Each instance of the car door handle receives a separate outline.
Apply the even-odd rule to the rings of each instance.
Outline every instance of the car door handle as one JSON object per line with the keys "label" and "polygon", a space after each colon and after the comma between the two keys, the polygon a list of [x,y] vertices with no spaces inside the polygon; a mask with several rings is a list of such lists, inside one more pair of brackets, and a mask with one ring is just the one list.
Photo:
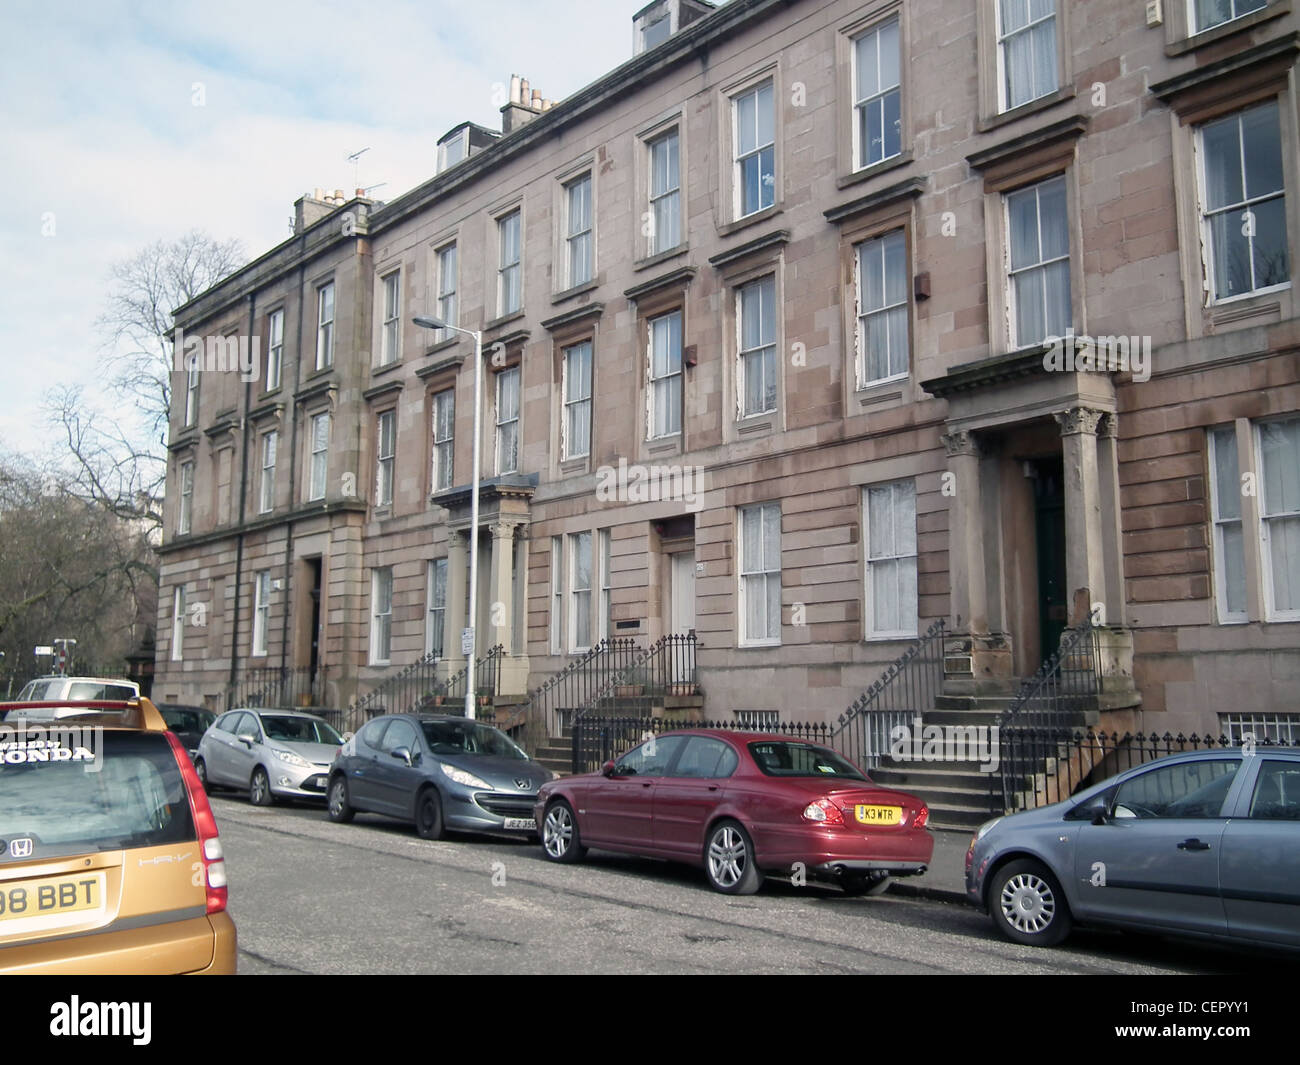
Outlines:
{"label": "car door handle", "polygon": [[648,781],[645,781],[640,783],[643,788],[649,788],[652,786],[652,782]]}
{"label": "car door handle", "polygon": [[1195,838],[1190,838],[1177,844],[1178,849],[1190,851],[1204,851],[1210,849],[1210,844]]}

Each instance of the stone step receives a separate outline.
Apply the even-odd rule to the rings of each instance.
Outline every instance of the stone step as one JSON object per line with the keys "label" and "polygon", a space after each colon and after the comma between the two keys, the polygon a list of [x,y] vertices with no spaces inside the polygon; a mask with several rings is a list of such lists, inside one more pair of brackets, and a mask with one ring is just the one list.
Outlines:
{"label": "stone step", "polygon": [[965,768],[948,767],[927,772],[918,771],[916,767],[886,769],[880,767],[868,774],[874,782],[903,790],[919,792],[922,788],[949,787],[988,791],[990,787],[990,778],[1001,779],[996,774],[979,772],[978,766],[973,764]]}

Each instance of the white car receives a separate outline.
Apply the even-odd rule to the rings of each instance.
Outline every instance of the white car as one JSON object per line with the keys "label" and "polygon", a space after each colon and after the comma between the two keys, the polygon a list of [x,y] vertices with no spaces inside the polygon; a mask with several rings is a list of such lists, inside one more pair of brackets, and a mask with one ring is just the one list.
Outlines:
{"label": "white car", "polygon": [[141,697],[138,683],[119,678],[106,678],[54,675],[33,680],[27,683],[13,701],[55,702],[74,701],[131,701]]}

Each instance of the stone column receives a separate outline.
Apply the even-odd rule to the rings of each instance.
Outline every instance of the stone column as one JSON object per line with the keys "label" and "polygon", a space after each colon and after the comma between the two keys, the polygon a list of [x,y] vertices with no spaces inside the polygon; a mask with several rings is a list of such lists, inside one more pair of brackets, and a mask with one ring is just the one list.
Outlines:
{"label": "stone column", "polygon": [[949,566],[952,617],[956,632],[988,634],[986,579],[984,569],[983,525],[980,509],[980,452],[978,442],[971,431],[961,430],[942,436],[948,459],[942,491],[949,496]]}
{"label": "stone column", "polygon": [[1105,586],[1104,598],[1105,610],[1104,623],[1114,626],[1125,626],[1126,622],[1120,490],[1118,472],[1117,431],[1117,413],[1105,413],[1098,422],[1097,453],[1099,476]]}
{"label": "stone column", "polygon": [[1107,590],[1102,529],[1102,496],[1098,465],[1097,429],[1104,412],[1084,407],[1075,407],[1054,415],[1061,427],[1065,490],[1067,604],[1071,627],[1079,624],[1091,613],[1093,602],[1104,602]]}
{"label": "stone column", "polygon": [[485,656],[490,648],[500,644],[505,655],[512,654],[513,634],[514,594],[513,571],[515,522],[495,522],[490,527],[492,540],[488,597],[487,637],[478,653]]}
{"label": "stone column", "polygon": [[940,489],[949,501],[949,570],[951,610],[953,629],[944,649],[945,686],[950,692],[994,690],[1011,675],[1010,645],[1002,634],[990,634],[988,619],[988,579],[985,567],[984,521],[981,499],[981,448],[973,431],[958,430],[942,436],[948,458],[948,467],[943,476]]}
{"label": "stone column", "polygon": [[446,592],[444,644],[444,659],[448,664],[448,674],[453,673],[464,667],[465,657],[461,652],[461,632],[466,623],[465,614],[469,563],[466,533],[450,530]]}

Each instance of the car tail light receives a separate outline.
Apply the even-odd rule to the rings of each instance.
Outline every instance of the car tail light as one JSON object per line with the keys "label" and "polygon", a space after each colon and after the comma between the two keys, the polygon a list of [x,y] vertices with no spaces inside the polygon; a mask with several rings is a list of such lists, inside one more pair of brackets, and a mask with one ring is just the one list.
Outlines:
{"label": "car tail light", "polygon": [[227,909],[228,893],[224,856],[213,813],[205,791],[184,746],[175,734],[168,731],[166,736],[176,756],[189,798],[199,840],[206,892],[206,912],[210,914]]}
{"label": "car tail light", "polygon": [[842,810],[830,798],[823,798],[810,803],[803,811],[802,815],[804,819],[821,825],[834,826],[844,826]]}
{"label": "car tail light", "polygon": [[929,813],[928,806],[922,803],[914,821],[914,828],[925,828],[928,822],[928,817]]}

